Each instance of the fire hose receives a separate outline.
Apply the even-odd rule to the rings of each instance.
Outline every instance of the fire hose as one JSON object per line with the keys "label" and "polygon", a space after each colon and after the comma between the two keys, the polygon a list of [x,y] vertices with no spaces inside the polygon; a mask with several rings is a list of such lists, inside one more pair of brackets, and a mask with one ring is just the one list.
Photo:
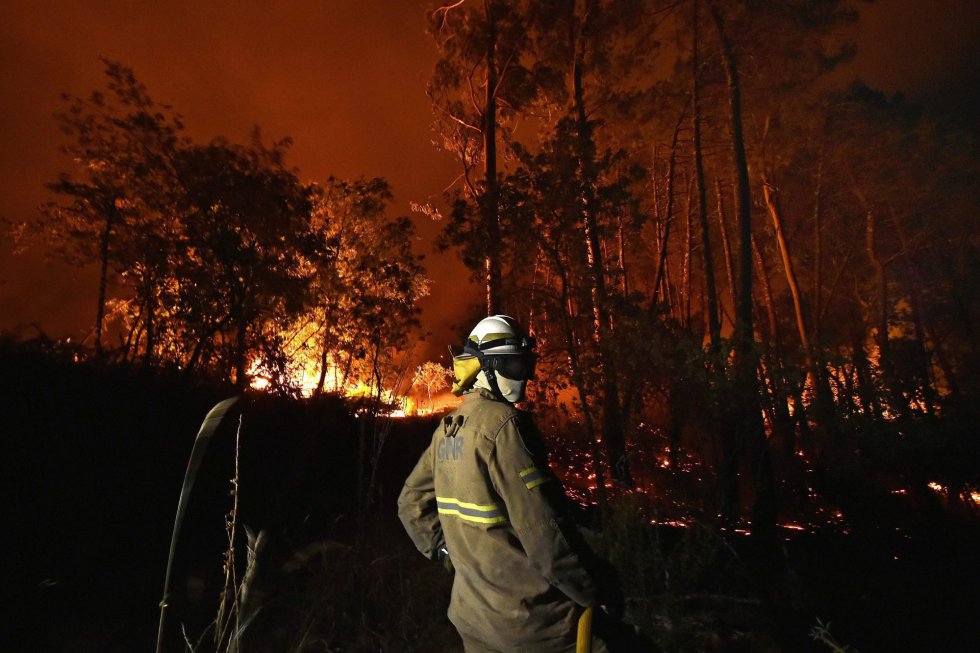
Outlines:
{"label": "fire hose", "polygon": [[585,610],[580,617],[578,623],[576,646],[576,653],[591,653],[592,649],[592,626],[593,608],[590,607]]}

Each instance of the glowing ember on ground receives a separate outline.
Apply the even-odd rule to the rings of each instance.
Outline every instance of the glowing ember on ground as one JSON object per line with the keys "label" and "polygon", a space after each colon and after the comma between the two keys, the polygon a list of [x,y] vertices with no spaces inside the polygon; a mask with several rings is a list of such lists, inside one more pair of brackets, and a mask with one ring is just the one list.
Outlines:
{"label": "glowing ember on ground", "polygon": [[936,482],[930,482],[926,485],[934,491],[944,494],[948,492],[947,488]]}

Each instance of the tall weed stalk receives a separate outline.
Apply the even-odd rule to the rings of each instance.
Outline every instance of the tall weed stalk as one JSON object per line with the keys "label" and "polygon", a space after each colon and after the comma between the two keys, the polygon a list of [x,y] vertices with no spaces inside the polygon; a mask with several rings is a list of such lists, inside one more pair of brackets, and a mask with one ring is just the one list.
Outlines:
{"label": "tall weed stalk", "polygon": [[236,413],[240,414],[242,397],[237,396],[222,401],[213,407],[207,415],[195,439],[181,491],[169,550],[162,597],[159,605],[160,609],[156,649],[156,653],[161,653],[166,616],[170,594],[170,587],[177,542],[186,515],[189,498],[202,462],[211,439],[228,417]]}
{"label": "tall weed stalk", "polygon": [[215,638],[216,650],[221,650],[225,638],[228,634],[228,629],[233,619],[235,627],[229,638],[229,645],[240,633],[240,618],[239,588],[235,565],[235,536],[237,531],[239,470],[240,454],[240,439],[243,415],[239,414],[239,423],[236,431],[235,452],[234,458],[235,468],[234,476],[231,482],[232,507],[225,519],[225,526],[228,542],[228,547],[224,555],[224,582],[215,623]]}

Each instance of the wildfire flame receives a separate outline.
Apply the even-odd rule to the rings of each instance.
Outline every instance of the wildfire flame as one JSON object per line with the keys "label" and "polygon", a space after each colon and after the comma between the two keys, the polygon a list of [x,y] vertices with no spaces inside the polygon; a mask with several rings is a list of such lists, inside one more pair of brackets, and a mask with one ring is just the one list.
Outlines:
{"label": "wildfire flame", "polygon": [[[350,398],[377,398],[380,404],[386,407],[385,415],[397,418],[426,415],[440,412],[457,406],[460,400],[448,391],[419,399],[408,394],[401,394],[388,387],[378,388],[375,382],[367,383],[360,379],[351,378],[349,363],[344,364],[332,355],[327,355],[327,370],[322,376],[322,391]],[[316,332],[307,333],[308,327],[292,335],[287,341],[296,344],[288,351],[290,362],[286,380],[289,385],[299,389],[301,396],[310,397],[314,395],[321,383],[321,356],[309,346]],[[251,388],[260,391],[268,391],[274,381],[263,368],[261,359],[255,357],[247,368]]]}

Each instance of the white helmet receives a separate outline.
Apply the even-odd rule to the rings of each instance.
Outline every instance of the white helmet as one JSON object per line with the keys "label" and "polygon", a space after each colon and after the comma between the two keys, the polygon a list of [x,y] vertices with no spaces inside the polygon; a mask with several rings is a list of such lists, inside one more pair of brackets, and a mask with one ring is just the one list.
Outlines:
{"label": "white helmet", "polygon": [[482,319],[469,334],[465,349],[473,348],[485,354],[491,355],[508,354],[527,354],[535,347],[535,339],[525,336],[522,329],[512,317],[504,315],[494,315]]}
{"label": "white helmet", "polygon": [[454,367],[457,371],[454,393],[460,394],[474,383],[480,387],[485,387],[499,397],[514,404],[523,399],[527,380],[533,378],[536,359],[534,352],[535,339],[526,335],[514,319],[505,315],[496,315],[482,319],[472,330],[464,346],[462,354],[454,358]]}

